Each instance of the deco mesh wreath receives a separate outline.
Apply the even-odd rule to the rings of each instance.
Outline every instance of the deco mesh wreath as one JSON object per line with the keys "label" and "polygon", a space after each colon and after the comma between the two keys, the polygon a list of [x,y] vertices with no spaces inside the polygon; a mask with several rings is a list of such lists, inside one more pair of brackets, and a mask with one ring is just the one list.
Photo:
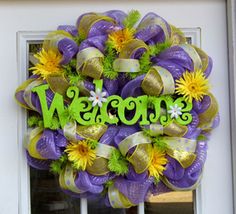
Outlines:
{"label": "deco mesh wreath", "polygon": [[75,197],[91,197],[101,194],[104,198],[106,205],[115,208],[125,208],[134,206],[143,201],[151,194],[158,194],[174,190],[193,190],[199,183],[207,153],[207,143],[211,130],[219,124],[218,106],[216,100],[209,90],[208,78],[212,68],[212,59],[200,49],[187,43],[182,32],[154,13],[149,13],[139,22],[140,16],[139,12],[134,10],[127,14],[121,11],[114,10],[103,13],[87,13],[80,16],[75,26],[63,25],[47,36],[39,53],[35,55],[37,63],[29,69],[31,75],[16,91],[15,97],[19,104],[30,111],[28,125],[32,127],[25,147],[27,159],[30,166],[43,170],[50,170],[54,173],[59,174],[59,183],[62,190]]}

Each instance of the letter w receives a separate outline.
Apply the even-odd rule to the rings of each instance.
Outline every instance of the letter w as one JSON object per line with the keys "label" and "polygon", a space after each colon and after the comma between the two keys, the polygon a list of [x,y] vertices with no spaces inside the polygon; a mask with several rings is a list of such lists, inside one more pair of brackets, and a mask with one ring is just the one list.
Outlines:
{"label": "letter w", "polygon": [[45,128],[50,128],[52,119],[55,112],[56,110],[57,112],[62,129],[63,128],[66,122],[66,118],[61,116],[64,111],[64,107],[63,96],[57,93],[55,93],[55,95],[53,99],[49,108],[48,107],[46,95],[46,91],[49,87],[48,83],[44,85],[38,86],[32,89],[33,92],[36,92],[39,98],[40,103],[42,111],[42,114]]}

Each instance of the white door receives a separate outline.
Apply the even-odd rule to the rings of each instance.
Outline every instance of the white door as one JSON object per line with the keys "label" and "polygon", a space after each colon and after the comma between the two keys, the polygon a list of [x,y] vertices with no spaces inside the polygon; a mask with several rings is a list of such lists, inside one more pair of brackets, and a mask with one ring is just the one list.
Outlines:
{"label": "white door", "polygon": [[196,206],[196,214],[208,214],[212,213],[217,214],[229,214],[233,213],[231,160],[230,139],[229,100],[227,54],[226,11],[226,4],[223,0],[215,1],[131,1],[103,1],[63,1],[27,2],[23,1],[11,2],[0,2],[0,22],[2,27],[0,36],[1,76],[0,80],[1,94],[1,109],[0,114],[1,118],[0,153],[0,168],[1,172],[0,181],[0,213],[5,214],[14,214],[19,213],[26,214],[30,214],[30,210],[29,206],[30,202],[28,171],[24,166],[25,160],[22,154],[21,142],[23,134],[21,131],[21,126],[24,121],[17,120],[18,116],[21,112],[14,101],[13,98],[14,91],[25,76],[19,73],[19,69],[24,65],[19,64],[18,71],[16,59],[21,50],[16,50],[17,45],[16,32],[21,31],[47,31],[54,30],[59,24],[74,24],[78,16],[88,11],[94,11],[101,12],[112,9],[120,9],[126,11],[133,9],[138,9],[143,14],[152,11],[163,17],[175,26],[182,28],[201,28],[201,47],[214,59],[214,67],[210,79],[212,87],[212,91],[216,96],[220,107],[221,125],[213,132],[209,145],[208,157],[201,186],[197,189]]}

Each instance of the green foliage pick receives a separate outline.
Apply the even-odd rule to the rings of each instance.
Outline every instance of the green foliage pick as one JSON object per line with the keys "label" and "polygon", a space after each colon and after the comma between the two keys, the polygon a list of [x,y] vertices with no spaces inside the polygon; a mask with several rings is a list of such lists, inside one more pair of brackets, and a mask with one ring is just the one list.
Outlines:
{"label": "green foliage pick", "polygon": [[150,69],[152,65],[151,58],[151,57],[156,56],[163,51],[168,48],[171,47],[171,42],[167,40],[163,43],[161,43],[154,45],[149,46],[149,49],[144,53],[142,55],[139,60],[140,68],[140,72],[134,73],[128,73],[127,75],[131,77],[133,79],[140,75],[147,73]]}
{"label": "green foliage pick", "polygon": [[70,122],[74,121],[76,118],[76,113],[74,109],[69,107],[67,109],[66,107],[62,115],[60,116],[62,117],[66,120],[64,121]]}
{"label": "green foliage pick", "polygon": [[75,75],[75,74],[77,75],[76,69],[76,65],[77,61],[76,59],[72,59],[68,64],[62,66],[63,68],[64,74],[67,76],[71,75]]}
{"label": "green foliage pick", "polygon": [[88,144],[90,145],[92,149],[96,149],[97,145],[98,145],[98,141],[92,140],[88,140]]}
{"label": "green foliage pick", "polygon": [[72,85],[77,85],[79,81],[81,81],[85,79],[84,77],[79,74],[78,73],[76,70],[76,63],[77,63],[76,59],[73,59],[66,65],[61,66],[63,67],[63,69],[64,75],[69,78],[69,83]]}
{"label": "green foliage pick", "polygon": [[105,184],[105,188],[108,188],[114,184],[114,181],[112,180],[108,180]]}
{"label": "green foliage pick", "polygon": [[153,142],[154,146],[157,146],[159,150],[160,149],[162,151],[166,151],[168,148],[168,146],[166,142],[160,137],[155,137],[154,139],[153,137]]}
{"label": "green foliage pick", "polygon": [[151,132],[149,129],[142,127],[142,130],[145,136],[150,137],[152,137]]}
{"label": "green foliage pick", "polygon": [[67,162],[67,157],[65,154],[63,155],[57,160],[53,161],[50,165],[50,171],[55,174],[60,174],[60,173],[65,166]]}
{"label": "green foliage pick", "polygon": [[136,10],[131,10],[128,14],[126,18],[123,20],[123,24],[126,28],[131,29],[134,27],[134,26],[139,20],[141,16],[140,12]]}
{"label": "green foliage pick", "polygon": [[[28,121],[28,126],[31,127],[37,126],[38,127],[44,128],[44,126],[43,119],[39,116],[31,116],[30,118],[29,116],[27,123]],[[52,129],[53,130],[59,129],[60,128],[60,124],[59,119],[55,116],[53,116],[50,122],[51,122],[50,126],[48,128]]]}
{"label": "green foliage pick", "polygon": [[79,82],[84,80],[85,79],[82,75],[78,74],[76,75],[71,75],[67,76],[69,77],[69,82],[71,85],[75,85],[75,87],[78,83]]}
{"label": "green foliage pick", "polygon": [[172,46],[170,45],[172,44],[171,41],[167,40],[163,43],[159,43],[155,45],[149,46],[150,50],[150,54],[151,56],[155,56],[157,55],[166,49]]}
{"label": "green foliage pick", "polygon": [[104,77],[108,78],[109,79],[116,79],[118,75],[118,71],[117,73],[113,68],[113,62],[116,58],[116,52],[114,48],[113,50],[112,44],[109,42],[106,43],[106,48],[105,50],[106,54],[103,61],[103,73]]}
{"label": "green foliage pick", "polygon": [[59,119],[55,116],[54,116],[51,121],[51,124],[49,128],[53,130],[56,130],[60,128],[60,123]]}
{"label": "green foliage pick", "polygon": [[140,58],[139,61],[140,65],[140,69],[143,73],[147,73],[151,67],[151,63],[152,64],[150,60],[151,55],[150,51],[146,51]]}
{"label": "green foliage pick", "polygon": [[29,127],[35,127],[33,126],[43,127],[43,121],[41,117],[39,116],[30,116],[27,121]]}
{"label": "green foliage pick", "polygon": [[84,39],[85,38],[83,38],[80,36],[75,36],[77,37],[73,37],[74,42],[75,41],[78,46],[79,46]]}
{"label": "green foliage pick", "polygon": [[148,72],[152,65],[152,63],[150,59],[151,55],[149,50],[144,53],[142,55],[139,60],[140,68],[140,72],[131,73],[127,73],[128,76],[132,79],[136,78],[136,77],[146,73]]}
{"label": "green foliage pick", "polygon": [[118,150],[114,150],[111,155],[110,159],[108,163],[108,167],[110,170],[110,171],[114,172],[118,175],[123,175],[127,173],[128,173],[128,162],[126,160],[121,154]]}

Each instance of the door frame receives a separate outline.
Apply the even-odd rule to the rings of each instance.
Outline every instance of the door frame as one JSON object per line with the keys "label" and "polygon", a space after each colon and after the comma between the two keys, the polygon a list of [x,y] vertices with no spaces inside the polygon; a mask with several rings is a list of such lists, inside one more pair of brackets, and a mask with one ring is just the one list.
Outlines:
{"label": "door frame", "polygon": [[229,96],[230,106],[230,119],[231,147],[232,161],[233,191],[233,206],[234,214],[236,214],[236,142],[236,130],[236,83],[235,85],[236,79],[236,1],[234,0],[226,0],[227,6],[227,21],[228,33],[228,51],[229,73],[229,92],[230,98]]}

